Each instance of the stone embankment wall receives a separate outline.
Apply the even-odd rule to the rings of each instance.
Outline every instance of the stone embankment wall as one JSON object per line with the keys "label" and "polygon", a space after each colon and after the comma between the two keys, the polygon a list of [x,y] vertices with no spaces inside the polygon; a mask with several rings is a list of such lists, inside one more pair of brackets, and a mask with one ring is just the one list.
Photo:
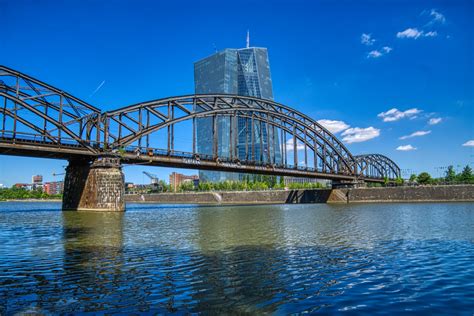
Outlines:
{"label": "stone embankment wall", "polygon": [[337,189],[291,190],[286,191],[282,190],[268,191],[243,191],[209,192],[166,193],[139,195],[126,195],[124,199],[128,202],[158,203],[173,204],[262,204],[307,203],[339,203],[372,202],[415,202],[474,201],[474,185],[463,185],[461,186],[436,186],[371,188]]}
{"label": "stone embankment wall", "polygon": [[427,186],[405,187],[364,188],[343,189],[333,190],[327,203],[378,202],[430,202],[443,201],[447,202],[452,201],[474,201],[474,185],[453,185],[451,186]]}
{"label": "stone embankment wall", "polygon": [[165,193],[138,195],[125,195],[126,202],[145,202],[160,203],[211,204],[260,204],[271,203],[275,204],[290,203],[324,203],[328,200],[331,190],[327,189],[321,189],[319,190],[294,190],[286,191],[282,190],[262,191],[236,191],[214,192],[198,192],[176,193]]}

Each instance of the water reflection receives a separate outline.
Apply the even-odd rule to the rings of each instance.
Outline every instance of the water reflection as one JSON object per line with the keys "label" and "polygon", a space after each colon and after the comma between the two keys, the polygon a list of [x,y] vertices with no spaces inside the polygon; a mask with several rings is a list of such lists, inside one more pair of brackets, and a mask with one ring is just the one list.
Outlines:
{"label": "water reflection", "polygon": [[111,313],[191,313],[236,314],[274,313],[281,314],[308,312],[336,313],[345,310],[354,310],[366,313],[416,311],[428,313],[453,308],[458,312],[473,311],[474,300],[466,294],[474,291],[474,270],[472,263],[474,252],[473,214],[469,204],[437,205],[393,205],[360,206],[296,205],[289,206],[215,207],[132,205],[127,213],[97,213],[61,212],[53,208],[36,211],[33,204],[24,206],[24,210],[0,211],[0,314],[27,313],[70,313],[107,311]]}

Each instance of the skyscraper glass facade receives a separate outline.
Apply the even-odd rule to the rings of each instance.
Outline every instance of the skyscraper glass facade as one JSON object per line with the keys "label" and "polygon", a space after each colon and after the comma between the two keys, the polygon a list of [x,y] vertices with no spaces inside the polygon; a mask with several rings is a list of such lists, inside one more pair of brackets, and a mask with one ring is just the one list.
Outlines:
{"label": "skyscraper glass facade", "polygon": [[[273,100],[272,85],[267,48],[250,48],[238,49],[226,49],[194,63],[195,94],[217,93],[236,94],[244,96],[253,96]],[[269,156],[265,149],[267,142],[270,142],[271,157],[275,156],[276,162],[280,162],[281,158],[278,136],[271,127],[268,131],[266,125],[255,120],[253,126],[250,119],[238,118],[237,126],[238,130],[237,149],[239,160],[259,160],[267,162]],[[197,147],[198,152],[211,155],[213,151],[212,144],[212,118],[199,118],[197,122]],[[230,117],[218,117],[217,123],[218,137],[218,155],[224,157],[228,157],[230,149]],[[216,182],[228,180],[238,180],[240,175],[226,172],[200,171],[200,180]],[[244,144],[251,143],[252,128],[254,137],[255,152],[251,152]]]}

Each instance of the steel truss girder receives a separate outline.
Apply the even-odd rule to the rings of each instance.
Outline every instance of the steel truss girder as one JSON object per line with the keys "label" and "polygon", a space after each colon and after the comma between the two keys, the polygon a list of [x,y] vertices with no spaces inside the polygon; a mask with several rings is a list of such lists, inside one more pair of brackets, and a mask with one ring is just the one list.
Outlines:
{"label": "steel truss girder", "polygon": [[363,176],[367,177],[384,179],[382,178],[394,179],[398,178],[402,175],[400,169],[397,164],[387,157],[383,155],[379,154],[367,154],[363,155],[354,156],[357,162],[358,168],[358,172],[359,176]]}
{"label": "steel truss girder", "polygon": [[[100,130],[99,121],[95,117],[100,116],[100,110],[70,94],[29,76],[6,67],[0,65],[0,111],[3,115],[0,128],[2,137],[8,133],[14,136],[21,134],[32,134],[59,145],[64,138],[76,143],[88,151],[97,152],[91,145],[90,133],[87,133],[92,121],[97,120],[95,128]],[[95,143],[100,141],[96,138]]]}
{"label": "steel truss girder", "polygon": [[[192,95],[158,100],[142,103],[106,113],[104,117],[119,124],[119,130],[123,127],[131,132],[127,136],[121,137],[109,134],[112,139],[110,146],[114,148],[125,147],[136,141],[161,129],[170,127],[182,121],[205,117],[227,116],[232,117],[253,118],[263,124],[268,124],[284,130],[293,137],[302,142],[305,147],[305,160],[307,160],[307,150],[315,152],[329,172],[353,174],[355,169],[355,161],[350,153],[343,144],[318,123],[310,118],[288,107],[271,101],[254,98],[231,95]],[[156,124],[143,128],[144,124],[135,120],[131,120],[131,115],[138,112],[145,113],[146,118],[153,114],[160,121]],[[174,107],[180,110],[185,114],[179,117],[171,117],[168,112],[174,113]],[[119,119],[125,116],[136,125],[131,127]],[[294,131],[289,130],[294,126]],[[340,165],[344,168],[339,169]]]}
{"label": "steel truss girder", "polygon": [[[230,126],[230,146],[229,153],[231,160],[239,158],[238,146],[245,145],[245,161],[250,166],[255,163],[261,164],[265,160],[275,168],[290,168],[297,172],[332,175],[339,177],[379,180],[385,178],[394,179],[400,176],[400,169],[390,158],[377,154],[353,156],[337,138],[316,121],[296,110],[273,101],[243,96],[220,94],[191,95],[174,97],[144,102],[103,113],[97,108],[63,91],[31,77],[6,67],[0,65],[0,131],[4,146],[8,146],[8,139],[4,135],[12,135],[12,148],[22,140],[17,136],[23,133],[18,128],[26,129],[34,134],[34,147],[26,147],[29,140],[25,138],[26,145],[21,145],[23,153],[31,153],[45,145],[48,157],[55,145],[66,156],[68,151],[75,155],[81,152],[85,155],[115,154],[118,149],[138,143],[138,149],[148,149],[149,139],[158,131],[166,129],[168,140],[168,154],[174,151],[174,132],[176,124],[186,121],[192,121],[193,155],[200,156],[196,149],[196,121],[201,118],[210,118],[214,121],[212,138],[215,158],[220,158],[217,152],[216,123],[218,118],[228,118]],[[240,142],[237,117],[245,120],[245,144]],[[300,168],[298,159],[299,145],[304,148],[304,167]],[[292,150],[294,165],[289,166],[287,156]],[[308,169],[308,153],[314,155],[310,158],[315,167]],[[281,155],[281,164],[276,166],[277,150]],[[259,145],[260,158],[255,157],[255,145]],[[266,140],[264,145],[263,136],[264,126],[266,130]],[[292,141],[292,149],[287,148],[287,141]],[[37,142],[38,138],[43,140],[43,145]],[[211,160],[209,168],[215,168]],[[249,151],[250,141],[252,147]],[[260,143],[256,144],[258,138]]]}

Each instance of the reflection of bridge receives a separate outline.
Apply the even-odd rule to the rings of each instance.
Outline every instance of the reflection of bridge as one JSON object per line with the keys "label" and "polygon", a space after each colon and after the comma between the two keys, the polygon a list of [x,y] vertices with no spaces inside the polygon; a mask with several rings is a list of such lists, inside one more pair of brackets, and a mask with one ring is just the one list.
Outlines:
{"label": "reflection of bridge", "polygon": [[[77,191],[76,187],[91,181],[84,169],[98,170],[120,168],[120,162],[184,168],[309,177],[345,181],[382,182],[386,179],[393,180],[400,176],[400,169],[393,161],[383,155],[369,155],[353,156],[339,140],[316,121],[291,108],[268,100],[232,95],[194,95],[169,98],[146,102],[103,113],[97,108],[67,93],[19,72],[0,66],[0,153],[5,154],[66,159],[70,161],[66,178],[66,190]],[[214,151],[205,153],[197,151],[197,121],[206,118],[212,121],[209,139]],[[218,119],[228,119],[230,128],[227,135],[218,135]],[[228,150],[224,155],[218,151],[218,140],[228,136]],[[246,133],[245,137],[238,137],[237,121],[242,118],[246,128],[239,130]],[[100,185],[96,183],[94,191],[97,196]],[[75,199],[65,191],[65,198]],[[181,139],[183,134],[189,135],[186,140]],[[177,133],[179,141],[174,141]],[[245,139],[244,145],[239,139]],[[73,203],[81,203],[80,199]]]}

